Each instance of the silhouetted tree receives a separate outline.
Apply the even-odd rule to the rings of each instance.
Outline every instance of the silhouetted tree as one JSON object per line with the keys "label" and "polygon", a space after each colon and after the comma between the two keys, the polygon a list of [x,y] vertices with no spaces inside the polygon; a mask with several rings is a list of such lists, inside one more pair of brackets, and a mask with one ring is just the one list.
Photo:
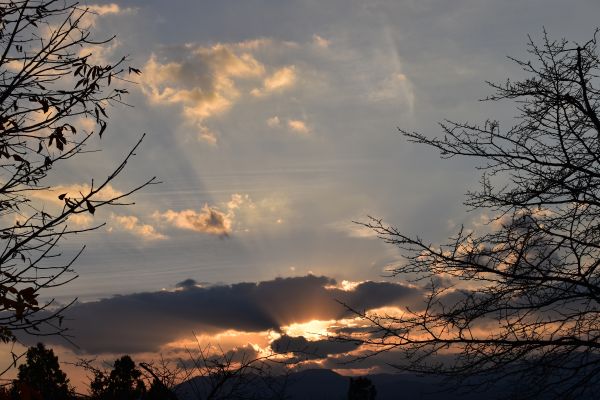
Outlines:
{"label": "silhouetted tree", "polygon": [[177,400],[177,397],[173,391],[167,387],[158,379],[154,379],[143,400]]}
{"label": "silhouetted tree", "polygon": [[397,367],[411,371],[444,374],[460,378],[482,375],[486,384],[505,378],[519,385],[520,397],[529,395],[544,398],[593,398],[598,396],[598,377],[600,370],[600,94],[599,82],[600,66],[596,37],[583,44],[552,40],[544,33],[544,41],[539,45],[529,40],[530,61],[514,60],[528,76],[522,80],[490,85],[496,92],[487,99],[515,101],[519,122],[505,129],[498,121],[486,121],[483,125],[449,122],[441,124],[444,136],[433,139],[420,133],[402,131],[409,140],[439,149],[444,158],[459,156],[478,158],[483,172],[481,190],[467,193],[466,206],[488,214],[491,223],[482,228],[462,229],[445,244],[435,245],[374,219],[365,224],[386,241],[404,250],[407,261],[392,272],[426,282],[427,300],[423,308],[407,310],[399,315],[361,314],[369,320],[373,329],[369,337],[363,337],[365,343],[376,351],[398,350]]}
{"label": "silhouetted tree", "polygon": [[158,367],[147,363],[139,363],[140,367],[149,375],[149,380],[152,382],[143,400],[177,400],[174,390],[176,385],[179,381],[182,370],[176,366],[173,370],[161,356]]}
{"label": "silhouetted tree", "polygon": [[24,399],[26,398],[44,400],[65,400],[74,398],[73,392],[69,385],[69,381],[66,375],[60,368],[58,360],[52,349],[46,349],[43,344],[39,343],[37,345],[29,348],[26,354],[26,363],[19,366],[17,378],[13,381],[12,394],[14,399]]}
{"label": "silhouetted tree", "polygon": [[348,400],[375,400],[377,391],[371,380],[365,377],[358,377],[356,378],[350,378],[349,384],[348,395]]}
{"label": "silhouetted tree", "polygon": [[142,398],[146,391],[145,385],[142,378],[142,373],[136,366],[135,362],[127,355],[115,360],[112,370],[108,373],[94,369],[94,378],[90,385],[90,394],[92,399],[103,400],[137,400]]}
{"label": "silhouetted tree", "polygon": [[69,218],[78,214],[94,214],[99,207],[118,204],[127,196],[153,180],[122,194],[103,196],[103,190],[120,174],[139,143],[134,147],[106,178],[94,183],[92,179],[88,188],[78,193],[55,193],[59,206],[39,195],[51,189],[46,180],[49,172],[66,160],[82,154],[85,145],[95,133],[101,137],[107,126],[108,107],[123,103],[122,95],[127,94],[125,73],[140,74],[139,70],[125,66],[126,59],[109,62],[94,57],[94,47],[108,45],[111,39],[95,42],[91,36],[89,19],[94,12],[68,0],[13,0],[0,2],[0,215],[2,219],[0,232],[0,340],[7,342],[15,339],[14,332],[51,334],[65,332],[60,324],[61,309],[52,308],[53,301],[40,303],[37,296],[47,288],[63,285],[76,277],[70,268],[80,252],[63,264],[56,263],[57,245],[65,236],[97,228],[78,228],[68,225]]}

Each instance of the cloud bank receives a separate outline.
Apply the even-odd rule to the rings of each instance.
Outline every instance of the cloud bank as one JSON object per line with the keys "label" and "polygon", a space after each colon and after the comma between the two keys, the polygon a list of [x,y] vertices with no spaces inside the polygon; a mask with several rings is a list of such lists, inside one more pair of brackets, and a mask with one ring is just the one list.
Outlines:
{"label": "cloud bank", "polygon": [[[409,306],[420,302],[420,289],[394,283],[369,281],[358,284],[350,290],[337,288],[335,280],[324,276],[307,275],[302,277],[282,278],[255,283],[244,283],[207,287],[198,287],[193,280],[187,280],[178,285],[177,290],[139,293],[114,297],[93,302],[75,304],[66,311],[65,323],[76,344],[86,353],[129,353],[158,351],[163,345],[191,335],[192,331],[199,333],[215,333],[231,330],[249,332],[280,331],[280,327],[315,320],[331,320],[353,316],[340,302],[358,309],[371,309],[386,306]],[[317,345],[317,353],[329,352],[322,343]],[[294,342],[288,345],[299,351],[303,344]],[[60,338],[48,338],[56,343],[63,343]],[[281,338],[277,345],[281,347],[286,345]]]}

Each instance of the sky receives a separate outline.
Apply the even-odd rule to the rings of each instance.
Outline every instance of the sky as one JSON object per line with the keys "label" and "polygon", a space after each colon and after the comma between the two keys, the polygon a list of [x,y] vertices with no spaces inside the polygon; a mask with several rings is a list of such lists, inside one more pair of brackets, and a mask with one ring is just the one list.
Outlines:
{"label": "sky", "polygon": [[[524,77],[507,56],[526,59],[528,35],[538,43],[545,28],[551,37],[583,42],[592,37],[600,7],[597,1],[387,0],[257,0],[191,1],[124,0],[107,2],[83,2],[97,13],[89,21],[98,37],[117,36],[110,45],[92,50],[99,60],[113,60],[128,54],[131,64],[142,70],[126,101],[134,107],[109,107],[110,123],[102,139],[95,138],[91,146],[102,151],[71,160],[51,177],[56,193],[72,191],[109,172],[144,133],[148,134],[122,176],[110,188],[121,193],[155,175],[162,182],[133,195],[135,205],[102,210],[73,224],[107,223],[103,228],[63,241],[64,254],[74,254],[85,243],[85,252],[74,267],[79,278],[46,294],[63,302],[78,298],[68,313],[77,351],[57,338],[48,341],[76,355],[152,354],[178,352],[193,342],[193,331],[206,341],[224,343],[225,348],[257,351],[305,345],[311,339],[320,356],[308,364],[343,369],[338,362],[357,349],[328,343],[318,335],[353,318],[335,299],[369,310],[417,305],[423,289],[385,272],[402,261],[402,253],[352,221],[366,221],[369,216],[382,218],[402,231],[440,242],[462,226],[475,224],[480,215],[468,212],[462,204],[466,190],[477,187],[479,175],[472,160],[441,160],[435,150],[407,142],[397,128],[433,136],[440,133],[439,120],[482,122],[494,118],[507,127],[516,122],[514,104],[478,101],[492,93],[485,82]],[[382,362],[369,361],[368,368],[377,368]]]}

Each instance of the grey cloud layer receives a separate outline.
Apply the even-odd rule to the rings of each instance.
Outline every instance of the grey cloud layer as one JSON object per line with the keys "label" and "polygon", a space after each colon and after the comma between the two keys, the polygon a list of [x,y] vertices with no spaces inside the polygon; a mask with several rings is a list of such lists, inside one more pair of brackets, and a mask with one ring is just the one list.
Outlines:
{"label": "grey cloud layer", "polygon": [[339,341],[324,339],[309,341],[304,336],[294,337],[284,335],[270,343],[272,350],[277,353],[292,353],[297,356],[297,360],[318,359],[327,358],[328,355],[344,353],[348,353],[359,348],[360,342],[343,341]]}
{"label": "grey cloud layer", "polygon": [[155,351],[168,342],[191,335],[192,331],[213,333],[230,329],[253,332],[277,330],[282,326],[297,322],[306,322],[314,319],[329,320],[352,315],[339,301],[361,310],[391,305],[404,306],[414,304],[420,300],[420,292],[416,289],[399,284],[380,282],[363,282],[351,291],[325,287],[336,284],[334,279],[309,275],[304,277],[282,278],[256,283],[242,283],[204,288],[194,286],[190,280],[178,286],[182,290],[140,293],[120,296],[93,302],[75,304],[67,310],[65,319],[76,344],[86,353],[127,353]]}

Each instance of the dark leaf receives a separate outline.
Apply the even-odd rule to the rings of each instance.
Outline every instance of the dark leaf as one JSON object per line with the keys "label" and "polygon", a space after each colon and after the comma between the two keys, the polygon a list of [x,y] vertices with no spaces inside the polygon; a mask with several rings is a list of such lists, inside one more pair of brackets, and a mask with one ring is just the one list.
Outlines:
{"label": "dark leaf", "polygon": [[88,211],[93,215],[95,212],[95,208],[88,199],[87,201],[86,199],[86,203]]}
{"label": "dark leaf", "polygon": [[106,129],[107,125],[105,122],[101,121],[100,122],[101,128],[99,134],[100,137],[102,137],[102,135]]}

